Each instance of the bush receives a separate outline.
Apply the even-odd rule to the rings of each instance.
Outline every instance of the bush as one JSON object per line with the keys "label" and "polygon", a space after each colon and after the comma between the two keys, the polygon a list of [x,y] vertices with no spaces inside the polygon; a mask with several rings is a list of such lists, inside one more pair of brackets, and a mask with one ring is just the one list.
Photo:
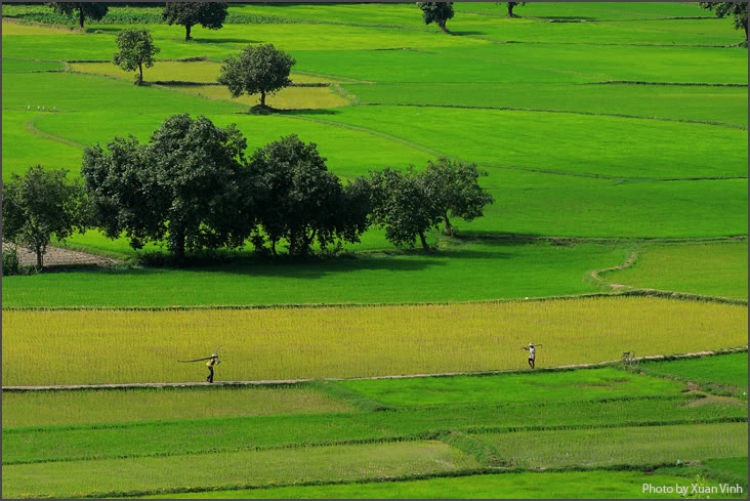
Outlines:
{"label": "bush", "polygon": [[6,250],[4,249],[2,253],[2,275],[7,276],[20,274],[20,266],[16,249],[12,248],[13,249]]}

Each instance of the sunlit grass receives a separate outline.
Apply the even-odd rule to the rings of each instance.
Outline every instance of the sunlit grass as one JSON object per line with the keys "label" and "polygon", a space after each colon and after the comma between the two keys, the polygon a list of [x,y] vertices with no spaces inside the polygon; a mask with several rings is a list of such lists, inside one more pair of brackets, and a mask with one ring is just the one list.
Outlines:
{"label": "sunlit grass", "polygon": [[455,471],[480,466],[475,459],[443,443],[431,441],[326,447],[191,455],[157,458],[112,459],[3,466],[2,494],[4,498],[15,498],[23,496],[79,497],[96,493],[110,493],[125,495],[129,492],[162,489],[179,489],[188,486],[198,486],[224,488],[236,485],[253,485],[264,486],[308,481],[350,480]]}
{"label": "sunlit grass", "polygon": [[[328,87],[288,87],[266,97],[266,104],[270,107],[283,110],[306,109],[321,109],[347,106],[351,103],[343,97],[335,93]],[[230,101],[243,104],[252,107],[260,104],[260,94],[244,95],[233,99],[229,90],[223,86],[171,86],[172,90],[216,100]]]}
{"label": "sunlit grass", "polygon": [[[222,63],[211,61],[192,61],[188,62],[172,61],[163,61],[157,60],[152,68],[144,68],[144,78],[145,82],[162,81],[174,81],[215,83],[219,76]],[[110,62],[84,63],[77,62],[69,64],[71,70],[86,73],[111,76],[121,78],[131,78],[135,72],[127,72]],[[336,79],[293,73],[289,76],[293,83],[335,83]]]}
{"label": "sunlit grass", "polygon": [[482,440],[495,447],[501,457],[511,460],[515,466],[533,467],[595,466],[629,464],[648,464],[696,460],[704,458],[727,458],[748,455],[747,423],[724,423],[720,424],[678,425],[666,426],[592,429],[488,434],[476,435]]}
{"label": "sunlit grass", "polygon": [[[329,412],[345,412],[351,410],[347,404],[307,388],[175,388],[157,389],[79,391],[71,392],[26,392],[20,393],[4,392],[2,396],[3,414],[3,428],[25,426],[42,426],[62,424],[214,418],[282,414],[305,414]],[[193,369],[204,369],[203,364],[195,363]]]}

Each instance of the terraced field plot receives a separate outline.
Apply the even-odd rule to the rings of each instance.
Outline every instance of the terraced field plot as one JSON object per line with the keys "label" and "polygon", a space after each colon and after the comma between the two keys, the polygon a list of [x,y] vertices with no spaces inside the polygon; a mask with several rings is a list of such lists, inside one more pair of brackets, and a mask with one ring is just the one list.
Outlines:
{"label": "terraced field plot", "polygon": [[[437,227],[428,233],[430,253],[394,248],[380,228],[372,228],[342,256],[293,261],[252,255],[252,247],[219,251],[220,262],[177,268],[148,266],[166,249],[153,243],[135,252],[124,238],[110,240],[94,229],[57,244],[126,261],[109,269],[69,267],[29,276],[3,276],[3,497],[195,497],[206,498],[427,497],[661,497],[643,492],[642,484],[713,487],[712,497],[738,497],[718,491],[723,483],[747,488],[747,176],[747,49],[739,46],[743,32],[694,3],[528,3],[509,20],[505,3],[456,3],[450,37],[424,22],[414,4],[310,5],[232,4],[222,30],[193,29],[194,41],[184,42],[184,27],[163,25],[160,7],[116,7],[82,31],[44,5],[3,5],[3,181],[37,163],[79,175],[83,148],[131,134],[143,143],[171,114],[205,115],[220,127],[236,124],[249,142],[247,154],[287,134],[316,143],[330,170],[345,180],[387,167],[420,169],[440,155],[476,163],[489,174],[479,182],[496,200],[472,223],[453,218],[458,236],[448,237]],[[295,57],[291,86],[270,97],[271,114],[249,114],[257,95],[233,99],[215,81],[223,60],[251,44],[272,43]],[[322,380],[259,386],[8,391],[7,385],[204,381],[206,366],[176,362],[210,354],[223,344],[216,381],[379,376],[422,373],[512,371],[504,374],[366,380]],[[110,62],[120,29],[148,28],[161,50],[142,87]],[[642,356],[729,349],[742,351],[698,358],[643,362],[634,370],[615,363],[604,368],[554,368],[616,360],[627,350]],[[533,301],[524,298],[658,289],[663,297],[618,297]],[[536,372],[529,373],[524,346],[538,344]],[[380,304],[375,306],[335,307],[339,303]],[[265,309],[215,309],[255,305]]]}

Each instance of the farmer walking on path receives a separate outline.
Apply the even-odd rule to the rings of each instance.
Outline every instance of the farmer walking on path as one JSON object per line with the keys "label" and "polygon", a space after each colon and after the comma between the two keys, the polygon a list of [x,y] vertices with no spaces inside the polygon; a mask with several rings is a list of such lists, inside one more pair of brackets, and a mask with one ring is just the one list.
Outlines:
{"label": "farmer walking on path", "polygon": [[209,374],[206,379],[208,383],[213,383],[214,375],[214,366],[218,364],[218,355],[214,353],[206,363],[207,366],[209,371]]}
{"label": "farmer walking on path", "polygon": [[[523,347],[520,349],[529,351],[529,354],[528,363],[531,369],[535,369],[535,363],[536,349],[535,345],[531,342],[530,342],[528,347]],[[539,344],[536,346],[541,347],[542,345],[543,344]]]}

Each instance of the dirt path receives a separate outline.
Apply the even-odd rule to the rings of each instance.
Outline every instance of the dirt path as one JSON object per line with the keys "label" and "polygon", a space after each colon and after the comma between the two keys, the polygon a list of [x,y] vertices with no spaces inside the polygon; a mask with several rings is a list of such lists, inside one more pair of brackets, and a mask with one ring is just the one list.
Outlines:
{"label": "dirt path", "polygon": [[[48,247],[47,251],[44,256],[44,266],[49,267],[79,265],[94,265],[104,267],[110,266],[121,261],[114,259],[92,254],[67,249],[58,247]],[[36,265],[36,255],[27,249],[16,246],[11,243],[3,243],[3,247],[8,248],[16,248],[19,260],[20,266],[29,266]]]}
{"label": "dirt path", "polygon": [[[220,386],[224,387],[239,386],[259,386],[288,385],[314,381],[342,381],[365,380],[412,379],[418,378],[491,375],[497,375],[522,372],[527,373],[531,370],[500,370],[498,371],[468,372],[454,372],[423,374],[393,375],[345,378],[308,378],[264,380],[228,381],[217,381],[213,383],[201,382],[168,382],[134,383],[87,384],[71,385],[52,385],[24,386],[20,385],[2,386],[2,391],[49,391],[99,389],[165,388],[174,388]],[[620,360],[614,360],[595,363],[566,365],[549,368],[541,368],[539,372],[553,372],[581,368],[602,367],[620,364]],[[694,358],[719,354],[725,352],[701,351],[674,356],[668,358]],[[640,361],[666,360],[666,355],[652,355],[635,358]],[[724,351],[746,351],[748,346],[744,346]]]}

